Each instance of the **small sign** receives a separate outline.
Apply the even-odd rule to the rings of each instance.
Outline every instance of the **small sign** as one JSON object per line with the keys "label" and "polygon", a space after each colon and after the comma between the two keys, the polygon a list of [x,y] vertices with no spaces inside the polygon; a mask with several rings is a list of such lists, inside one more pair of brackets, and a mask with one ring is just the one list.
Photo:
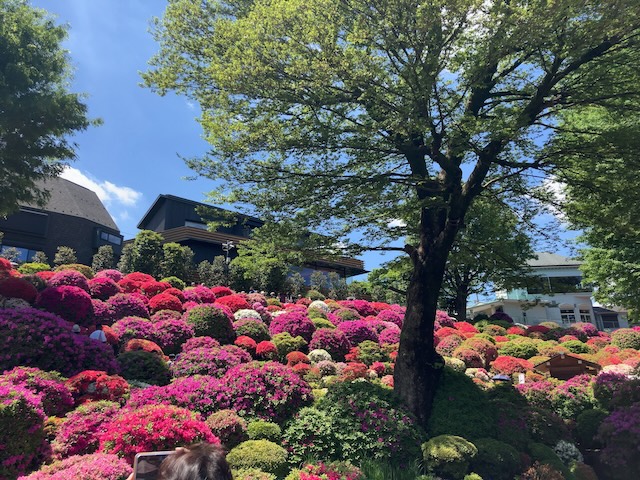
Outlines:
{"label": "small sign", "polygon": [[525,374],[523,373],[519,373],[518,378],[518,383],[520,384],[524,384],[525,382]]}

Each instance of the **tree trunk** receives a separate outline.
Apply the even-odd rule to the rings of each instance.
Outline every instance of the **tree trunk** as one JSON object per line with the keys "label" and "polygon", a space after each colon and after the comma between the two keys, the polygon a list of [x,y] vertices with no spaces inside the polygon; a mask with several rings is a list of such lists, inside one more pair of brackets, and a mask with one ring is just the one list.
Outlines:
{"label": "tree trunk", "polygon": [[434,398],[444,364],[442,357],[436,353],[434,346],[434,325],[439,293],[442,284],[445,266],[449,249],[442,246],[436,250],[433,249],[427,257],[419,254],[412,255],[414,262],[414,270],[411,277],[407,294],[407,309],[401,334],[400,344],[394,370],[394,389],[408,408],[417,418],[420,424],[425,428],[429,419]]}
{"label": "tree trunk", "polygon": [[456,319],[461,322],[466,320],[466,313],[468,294],[468,285],[462,284],[457,287],[456,291],[455,300],[455,305]]}

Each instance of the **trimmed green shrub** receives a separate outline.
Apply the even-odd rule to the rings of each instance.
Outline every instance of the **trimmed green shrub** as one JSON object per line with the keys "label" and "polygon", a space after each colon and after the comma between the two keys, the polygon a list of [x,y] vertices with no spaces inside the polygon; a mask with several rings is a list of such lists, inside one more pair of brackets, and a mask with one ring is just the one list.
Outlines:
{"label": "trimmed green shrub", "polygon": [[234,343],[236,336],[232,322],[233,318],[226,313],[223,309],[211,304],[196,306],[184,314],[184,319],[194,327],[195,336],[209,336],[217,340],[222,344]]}
{"label": "trimmed green shrub", "polygon": [[277,480],[275,476],[272,474],[264,472],[262,470],[255,468],[248,468],[244,469],[232,470],[232,473],[234,480]]}
{"label": "trimmed green shrub", "polygon": [[374,362],[384,362],[389,361],[388,355],[381,347],[378,343],[370,340],[365,340],[358,345],[358,358],[360,362],[364,363],[370,367]]}
{"label": "trimmed green shrub", "polygon": [[310,317],[316,329],[324,328],[335,329],[336,327],[332,322],[327,319],[318,317]]}
{"label": "trimmed green shrub", "polygon": [[[493,400],[491,403],[491,413],[493,413],[495,420],[495,426],[493,431],[485,433],[485,436],[490,436],[497,440],[508,444],[518,449],[524,450],[526,446],[531,440],[527,427],[526,419],[522,412],[525,407],[502,400]],[[474,470],[481,474],[480,470]]]}
{"label": "trimmed green shrub", "polygon": [[561,472],[565,479],[573,478],[570,472],[551,447],[538,443],[533,442],[528,445],[528,452],[532,459],[532,460],[537,461],[541,464],[546,464]]}
{"label": "trimmed green shrub", "polygon": [[588,354],[593,353],[592,348],[588,345],[579,340],[572,340],[561,343],[561,346],[567,348],[571,353],[578,354]]}
{"label": "trimmed green shrub", "polygon": [[575,440],[583,449],[586,448],[592,449],[599,448],[602,446],[597,436],[599,428],[603,421],[608,415],[608,413],[599,409],[590,409],[592,410],[587,410],[578,415],[573,433]]}
{"label": "trimmed green shrub", "polygon": [[47,263],[28,262],[21,265],[16,269],[22,274],[27,275],[34,274],[43,271],[48,271],[52,269]]}
{"label": "trimmed green shrub", "polygon": [[312,307],[307,309],[307,315],[311,320],[319,318],[326,319],[327,319],[327,316],[325,312],[317,308],[312,308]]}
{"label": "trimmed green shrub", "polygon": [[283,436],[283,444],[289,452],[289,463],[293,466],[297,466],[304,460],[308,458],[315,458],[319,460],[334,460],[340,458],[341,446],[341,435],[334,427],[334,417],[326,412],[313,407],[305,407],[299,411],[293,420],[289,422]]}
{"label": "trimmed green shrub", "polygon": [[324,300],[327,298],[322,293],[316,290],[309,290],[306,295],[306,297],[313,301],[320,300]]}
{"label": "trimmed green shrub", "polygon": [[73,263],[71,264],[64,264],[58,266],[54,269],[56,272],[66,270],[73,270],[77,271],[81,273],[88,279],[93,278],[94,274],[93,270],[89,266],[81,264]]}
{"label": "trimmed green shrub", "polygon": [[499,344],[498,349],[499,354],[505,356],[510,356],[518,358],[527,359],[532,357],[538,354],[538,350],[537,346],[534,342],[527,340],[513,340]]}
{"label": "trimmed green shrub", "polygon": [[153,385],[167,385],[171,379],[171,375],[169,367],[166,361],[158,355],[154,353],[139,350],[121,353],[117,358],[121,368],[121,376],[128,380],[138,380]]}
{"label": "trimmed green shrub", "polygon": [[287,332],[283,332],[272,336],[272,342],[277,346],[278,356],[281,360],[286,360],[286,355],[294,351],[304,351],[307,345],[307,343],[302,336],[293,337]]}
{"label": "trimmed green shrub", "polygon": [[524,411],[524,417],[527,428],[532,441],[550,446],[556,445],[559,440],[566,440],[570,439],[569,431],[566,425],[562,419],[552,411],[545,408],[531,407]]}
{"label": "trimmed green shrub", "polygon": [[445,366],[440,384],[435,397],[431,416],[427,426],[427,432],[430,437],[447,434],[460,436],[472,440],[485,437],[487,432],[493,431],[494,427],[493,416],[487,413],[490,409],[490,404],[483,391],[465,374],[456,372]]}
{"label": "trimmed green shrub", "polygon": [[184,290],[186,286],[186,283],[181,279],[175,276],[170,276],[162,279],[159,281],[162,282],[169,283],[171,286],[180,290]]}
{"label": "trimmed green shrub", "polygon": [[271,473],[277,476],[284,476],[287,472],[287,451],[283,448],[275,443],[267,440],[248,440],[235,447],[228,453],[226,458],[230,466],[235,469],[256,468],[268,473]]}
{"label": "trimmed green shrub", "polygon": [[461,437],[453,435],[438,435],[422,445],[422,450],[425,468],[428,472],[432,473],[456,480],[463,479],[469,469],[470,462],[477,455],[478,450],[474,444]]}
{"label": "trimmed green shrub", "polygon": [[490,478],[493,480],[512,480],[516,474],[520,471],[520,457],[519,453],[515,448],[508,444],[500,441],[488,438],[475,440],[474,444],[477,448],[477,454],[471,461],[471,469],[483,477]]}
{"label": "trimmed green shrub", "polygon": [[282,437],[282,431],[279,425],[275,423],[262,420],[257,420],[249,423],[247,427],[247,434],[250,440],[269,440],[277,443],[281,441]]}

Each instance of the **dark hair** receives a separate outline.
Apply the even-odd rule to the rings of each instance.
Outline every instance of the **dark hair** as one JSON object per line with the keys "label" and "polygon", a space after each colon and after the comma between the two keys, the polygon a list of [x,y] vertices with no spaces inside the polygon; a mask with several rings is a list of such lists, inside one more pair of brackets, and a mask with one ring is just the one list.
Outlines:
{"label": "dark hair", "polygon": [[162,462],[159,472],[158,480],[233,480],[230,468],[225,458],[225,452],[221,447],[214,445],[202,442],[193,445],[177,451],[169,456]]}

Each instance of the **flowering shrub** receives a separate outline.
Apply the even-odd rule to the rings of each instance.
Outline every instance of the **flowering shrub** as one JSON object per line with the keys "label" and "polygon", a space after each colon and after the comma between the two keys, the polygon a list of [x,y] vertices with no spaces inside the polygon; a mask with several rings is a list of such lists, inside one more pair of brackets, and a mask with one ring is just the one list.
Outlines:
{"label": "flowering shrub", "polygon": [[288,353],[295,351],[301,351],[306,350],[307,343],[302,336],[292,337],[287,331],[273,336],[272,341],[276,346],[279,359],[283,361]]}
{"label": "flowering shrub", "polygon": [[269,328],[269,332],[272,336],[280,333],[287,332],[293,337],[300,336],[304,338],[309,343],[316,328],[312,321],[303,312],[293,311],[276,316],[271,322]]}
{"label": "flowering shrub", "polygon": [[344,360],[345,356],[349,351],[351,347],[351,343],[345,333],[341,330],[335,329],[322,328],[315,331],[309,344],[309,348],[313,350],[318,349],[326,350],[334,360],[340,361]]}
{"label": "flowering shrub", "polygon": [[247,318],[242,318],[233,323],[235,331],[238,336],[248,336],[257,342],[259,342],[270,339],[269,329],[265,323],[261,319]]}
{"label": "flowering shrub", "polygon": [[153,385],[165,385],[170,382],[171,374],[169,368],[165,360],[155,353],[151,353],[139,350],[126,352],[120,354],[117,359],[120,365],[122,377],[130,381],[141,381]]}
{"label": "flowering shrub", "polygon": [[448,335],[444,337],[434,337],[437,338],[441,338],[439,342],[437,343],[436,348],[437,353],[443,356],[451,357],[456,349],[461,346],[464,341],[464,339],[457,335]]}
{"label": "flowering shrub", "polygon": [[121,344],[124,345],[130,340],[135,338],[156,341],[156,329],[153,323],[149,320],[145,318],[130,316],[132,317],[125,317],[115,322],[111,327],[119,338]]}
{"label": "flowering shrub", "polygon": [[[233,318],[227,311],[216,304],[204,304],[191,309],[186,312],[183,317],[186,322],[192,325],[196,336],[209,336],[215,338],[221,343],[232,343],[236,337],[232,322]],[[226,299],[231,297],[222,297]]]}
{"label": "flowering shrub", "polygon": [[76,404],[80,404],[92,401],[105,400],[123,403],[129,393],[129,385],[123,378],[117,375],[108,375],[105,371],[85,370],[70,378],[66,381],[66,385],[71,392],[75,400]]}
{"label": "flowering shrub", "polygon": [[602,461],[611,467],[617,469],[622,469],[623,472],[636,472],[640,471],[640,458],[637,447],[640,443],[640,403],[636,403],[628,407],[624,407],[611,413],[602,423],[598,432],[598,436],[604,446],[601,457]]}
{"label": "flowering shrub", "polygon": [[180,352],[181,347],[185,342],[193,337],[195,333],[193,327],[181,319],[165,319],[155,323],[155,337],[158,344],[166,354],[175,354]]}
{"label": "flowering shrub", "polygon": [[66,376],[72,375],[86,369],[98,369],[113,373],[118,369],[111,347],[83,336],[74,334],[71,330],[71,325],[55,315],[32,308],[25,308],[20,310],[0,309],[0,371],[10,369],[17,366],[26,366],[37,367],[46,371],[57,371]]}
{"label": "flowering shrub", "polygon": [[153,323],[157,323],[164,320],[177,319],[182,319],[182,313],[172,310],[160,310],[151,315],[150,319]]}
{"label": "flowering shrub", "polygon": [[205,348],[203,347],[190,350],[181,354],[171,365],[171,373],[176,377],[195,375],[208,375],[220,377],[232,367],[244,362],[251,361],[251,357],[245,352],[241,350],[246,356],[242,356],[224,347]]}
{"label": "flowering shrub", "polygon": [[256,355],[259,359],[266,360],[272,360],[276,359],[278,355],[278,351],[276,346],[273,342],[269,341],[262,341],[257,344],[256,349]]}
{"label": "flowering shrub", "polygon": [[213,338],[205,336],[189,338],[182,346],[182,352],[184,353],[194,349],[204,347],[209,348],[220,347],[220,342]]}
{"label": "flowering shrub", "polygon": [[85,290],[75,286],[61,285],[63,286],[49,287],[39,293],[36,299],[36,306],[58,315],[72,323],[77,323],[81,325],[90,325],[92,321],[93,313],[91,298]]}
{"label": "flowering shrub", "polygon": [[464,362],[467,368],[482,368],[486,365],[483,357],[477,351],[462,345],[454,350],[452,357],[458,359]]}
{"label": "flowering shrub", "polygon": [[149,298],[151,298],[156,295],[159,294],[172,287],[171,284],[164,282],[160,282],[153,280],[154,281],[142,282],[139,288],[141,293],[142,293]]}
{"label": "flowering shrub", "polygon": [[378,343],[378,336],[374,329],[366,322],[361,320],[355,320],[353,321],[344,321],[338,325],[336,330],[344,333],[349,341],[351,345],[356,345],[366,340],[369,340]]}
{"label": "flowering shrub", "polygon": [[223,286],[216,286],[211,288],[212,293],[218,298],[231,295],[234,293],[230,288]]}
{"label": "flowering shrub", "polygon": [[113,453],[123,457],[132,464],[135,453],[149,451],[168,450],[200,441],[204,441],[215,444],[220,444],[219,440],[211,431],[198,414],[179,407],[160,405],[149,405],[134,411],[125,411],[106,426],[106,431],[100,435],[100,452]]}
{"label": "flowering shrub", "polygon": [[95,452],[99,445],[99,435],[105,431],[104,426],[120,411],[120,405],[114,402],[104,401],[86,403],[80,406],[72,412],[68,414],[58,428],[52,444],[54,458],[60,459],[75,455],[80,455]]}
{"label": "flowering shrub", "polygon": [[595,399],[606,409],[611,409],[611,401],[616,392],[624,388],[624,384],[629,381],[626,375],[614,373],[602,373],[597,376],[593,385],[593,394]]}
{"label": "flowering shrub", "polygon": [[556,388],[556,383],[548,380],[542,380],[535,382],[529,382],[516,385],[516,389],[527,399],[528,404],[534,407],[546,409],[551,409],[551,403],[550,394]]}
{"label": "flowering shrub", "polygon": [[200,299],[200,303],[214,303],[216,300],[216,295],[208,288],[203,285],[198,285],[192,288],[187,288],[186,291],[193,292],[197,294]]}
{"label": "flowering shrub", "polygon": [[553,408],[556,414],[565,419],[574,419],[583,411],[587,409],[593,408],[595,402],[592,385],[593,381],[593,377],[588,374],[584,374],[573,377],[557,387],[552,392],[551,399]]}
{"label": "flowering shrub", "polygon": [[124,352],[135,351],[142,351],[156,354],[164,358],[165,356],[163,351],[159,345],[149,340],[139,339],[135,338],[130,340],[125,344],[124,348]]}
{"label": "flowering shrub", "polygon": [[240,309],[235,312],[234,315],[235,320],[238,320],[246,318],[254,319],[259,321],[263,321],[260,315],[256,310],[250,309]]}
{"label": "flowering shrub", "polygon": [[239,347],[246,351],[253,356],[256,354],[257,342],[250,337],[246,336],[238,336],[233,344]]}
{"label": "flowering shrub", "polygon": [[139,272],[134,272],[126,275],[120,280],[119,279],[118,283],[124,291],[128,293],[139,291],[141,288],[143,283],[149,282],[153,282],[156,280],[150,275]]}
{"label": "flowering shrub", "polygon": [[182,304],[180,300],[175,296],[168,293],[160,293],[153,296],[149,301],[149,307],[152,312],[156,312],[162,310],[172,310],[180,312],[182,311]]}
{"label": "flowering shrub", "polygon": [[232,295],[227,295],[220,298],[216,295],[217,298],[216,303],[223,305],[227,307],[234,313],[239,310],[244,309],[249,309],[251,308],[249,304],[246,299],[242,296],[237,294],[230,294]]}
{"label": "flowering shrub", "polygon": [[489,318],[491,320],[497,320],[504,321],[509,323],[513,323],[513,319],[507,313],[499,311],[495,311]]}
{"label": "flowering shrub", "polygon": [[127,477],[131,472],[131,467],[125,460],[111,454],[96,453],[88,455],[70,457],[64,460],[55,462],[53,464],[44,466],[38,471],[19,480],[63,480],[72,479],[95,480],[121,480]]}
{"label": "flowering shrub", "polygon": [[588,345],[592,347],[593,351],[597,351],[601,349],[610,343],[610,339],[605,338],[601,337],[597,336],[599,337],[593,337],[589,339],[586,343]]}
{"label": "flowering shrub", "polygon": [[89,286],[87,277],[78,271],[74,270],[63,270],[55,273],[48,281],[48,286],[53,287],[57,287],[65,285],[78,287],[87,292],[89,292]]}
{"label": "flowering shrub", "polygon": [[115,282],[119,282],[123,277],[123,274],[117,270],[113,269],[108,269],[97,272],[94,277],[95,278],[109,278]]}
{"label": "flowering shrub", "polygon": [[583,463],[583,457],[578,448],[574,444],[564,440],[560,440],[553,448],[554,451],[563,462],[566,466],[576,462]]}
{"label": "flowering shrub", "polygon": [[299,409],[312,401],[311,389],[308,384],[297,375],[291,368],[272,362],[268,362],[262,365],[254,363],[242,364],[230,369],[222,378],[222,387],[218,397],[221,404],[229,407],[244,416],[254,416],[279,423],[291,416]]}
{"label": "flowering shrub", "polygon": [[509,356],[499,356],[491,363],[491,370],[498,374],[512,375],[515,373],[523,373],[527,371],[533,370],[533,364],[526,360]]}
{"label": "flowering shrub", "polygon": [[471,324],[465,321],[466,322],[454,322],[454,328],[464,333],[479,333],[478,329]]}
{"label": "flowering shrub", "polygon": [[140,297],[125,293],[119,293],[121,294],[116,294],[108,299],[107,303],[113,312],[113,316],[117,320],[130,316],[145,318],[149,318],[149,312],[144,302]]}
{"label": "flowering shrub", "polygon": [[211,414],[206,420],[206,423],[210,428],[213,434],[217,436],[222,444],[228,449],[232,448],[244,441],[248,439],[247,430],[247,425],[246,421],[232,410],[224,409]]}
{"label": "flowering shrub", "polygon": [[309,357],[305,354],[301,352],[295,351],[287,354],[286,356],[287,366],[292,367],[300,363],[304,363],[309,364],[311,363]]}
{"label": "flowering shrub", "polygon": [[105,324],[109,325],[113,323],[114,319],[114,314],[110,307],[107,303],[97,299],[92,298],[91,301],[94,314],[93,317],[95,323],[100,323],[104,326]]}
{"label": "flowering shrub", "polygon": [[56,372],[46,372],[37,368],[29,367],[16,367],[0,376],[0,385],[9,386],[13,385],[23,387],[36,395],[39,399],[45,414],[48,416],[60,416],[73,408],[74,402],[71,392],[64,382],[64,378]]}
{"label": "flowering shrub", "polygon": [[399,343],[400,339],[400,329],[386,328],[381,331],[379,335],[378,340],[381,345],[390,345]]}
{"label": "flowering shrub", "polygon": [[611,344],[617,346],[623,349],[626,348],[631,348],[636,350],[640,350],[640,332],[629,328],[624,328],[616,330],[612,333],[611,338]]}
{"label": "flowering shrub", "polygon": [[96,277],[88,281],[89,291],[92,297],[102,300],[106,300],[117,293],[121,293],[122,291],[121,287],[115,282],[111,279],[107,277]]}
{"label": "flowering shrub", "polygon": [[[489,364],[496,359],[498,355],[497,349],[493,343],[485,339],[477,337],[472,338],[468,339],[461,345],[471,349],[479,353],[484,363],[487,368],[491,365]],[[464,361],[465,360],[455,355],[454,352],[454,358],[459,358]]]}
{"label": "flowering shrub", "polygon": [[0,385],[0,453],[0,478],[15,478],[33,466],[44,439],[44,427],[45,414],[41,406],[40,398],[22,386],[16,385]]}
{"label": "flowering shrub", "polygon": [[37,290],[33,284],[21,278],[9,276],[11,277],[0,277],[0,296],[11,298],[20,298],[32,304],[38,294]]}
{"label": "flowering shrub", "polygon": [[300,470],[294,470],[287,476],[285,480],[366,480],[360,469],[347,462],[338,462],[324,463],[320,462],[316,464],[307,464]]}
{"label": "flowering shrub", "polygon": [[398,312],[388,309],[390,310],[383,310],[378,313],[377,318],[379,320],[396,324],[398,327],[402,327],[404,318],[404,315]]}

